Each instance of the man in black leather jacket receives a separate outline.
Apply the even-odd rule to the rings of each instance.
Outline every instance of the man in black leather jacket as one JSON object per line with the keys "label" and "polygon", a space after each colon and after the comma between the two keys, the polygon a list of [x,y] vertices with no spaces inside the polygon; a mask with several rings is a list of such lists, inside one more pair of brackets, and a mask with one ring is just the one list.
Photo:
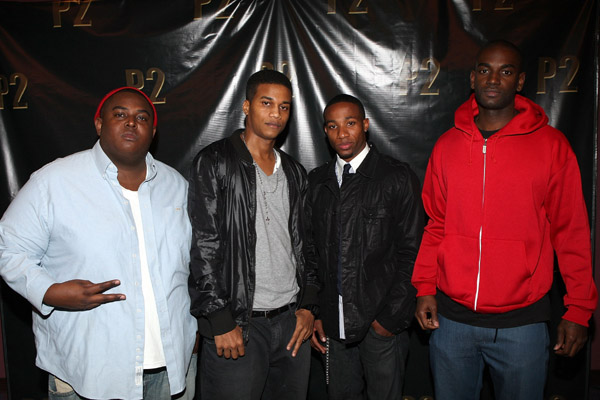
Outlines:
{"label": "man in black leather jacket", "polygon": [[338,95],[329,102],[324,111],[325,129],[329,142],[338,156],[309,174],[309,206],[312,210],[312,222],[317,250],[319,275],[324,288],[320,294],[320,317],[315,323],[315,332],[311,341],[312,346],[327,356],[328,391],[330,399],[363,399],[366,394],[372,400],[398,399],[402,397],[402,386],[409,339],[407,329],[411,322],[415,304],[415,291],[410,282],[414,262],[419,246],[424,219],[420,198],[420,188],[417,178],[408,165],[382,154],[372,145],[368,146],[366,135],[369,125],[362,103],[350,95]]}
{"label": "man in black leather jacket", "polygon": [[204,338],[200,361],[201,397],[207,399],[306,399],[310,360],[310,346],[305,342],[312,334],[318,287],[314,252],[305,232],[309,229],[304,207],[307,190],[306,172],[300,164],[282,151],[274,148],[275,140],[285,127],[289,117],[292,89],[286,76],[276,71],[263,70],[252,75],[248,81],[243,109],[246,116],[245,129],[236,131],[228,138],[216,142],[203,149],[195,158],[190,179],[189,210],[193,231],[189,284],[192,314],[198,317],[199,329]]}

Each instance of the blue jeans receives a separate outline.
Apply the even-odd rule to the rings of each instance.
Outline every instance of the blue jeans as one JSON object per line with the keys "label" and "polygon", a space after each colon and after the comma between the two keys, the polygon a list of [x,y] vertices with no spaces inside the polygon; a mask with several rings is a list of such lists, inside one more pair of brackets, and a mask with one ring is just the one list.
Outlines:
{"label": "blue jeans", "polygon": [[195,396],[196,386],[197,367],[198,359],[198,354],[193,352],[191,359],[186,375],[186,389],[181,393],[174,396],[174,399],[179,400],[193,400]]}
{"label": "blue jeans", "polygon": [[202,399],[213,400],[254,400],[265,399],[306,400],[310,367],[310,347],[308,341],[302,344],[296,356],[292,357],[286,346],[291,339],[296,326],[296,317],[293,310],[289,310],[271,319],[263,317],[251,318],[249,329],[249,339],[245,346],[245,355],[236,359],[226,359],[217,355],[214,339],[204,338],[200,355],[200,391]]}
{"label": "blue jeans", "polygon": [[430,359],[434,382],[436,400],[478,400],[480,396],[484,366],[488,365],[492,381],[496,400],[542,400],[548,365],[549,351],[549,337],[546,323],[538,323],[512,328],[495,329],[477,327],[460,323],[444,318],[438,314],[440,327],[432,332],[430,340]]}
{"label": "blue jeans", "polygon": [[371,327],[364,338],[360,342],[348,345],[340,341],[329,339],[329,376],[328,395],[330,400],[357,400],[367,398],[371,400],[394,400],[401,399],[406,361],[409,344],[409,338],[407,330],[391,337],[380,336]]}
{"label": "blue jeans", "polygon": [[[143,378],[143,394],[144,400],[170,400],[171,398],[168,377],[166,369],[162,369],[161,371],[153,373],[144,373]],[[48,386],[48,399],[51,400],[85,400],[77,394],[69,384],[57,378],[53,375],[49,373]]]}

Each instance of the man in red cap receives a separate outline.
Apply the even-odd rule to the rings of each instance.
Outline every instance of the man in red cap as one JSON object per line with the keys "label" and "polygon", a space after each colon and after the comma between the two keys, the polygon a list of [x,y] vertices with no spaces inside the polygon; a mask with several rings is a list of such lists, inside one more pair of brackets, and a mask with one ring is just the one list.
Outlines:
{"label": "man in red cap", "polygon": [[49,398],[76,399],[81,397],[98,399],[119,398],[168,399],[185,389],[185,379],[195,339],[195,322],[189,311],[190,303],[187,286],[191,228],[186,210],[187,183],[178,172],[153,158],[148,151],[156,130],[156,110],[146,95],[134,88],[125,87],[109,92],[99,104],[94,121],[99,140],[93,148],[52,162],[34,173],[15,198],[0,221],[0,273],[7,283],[34,305],[33,326],[37,348],[36,365],[49,372]]}

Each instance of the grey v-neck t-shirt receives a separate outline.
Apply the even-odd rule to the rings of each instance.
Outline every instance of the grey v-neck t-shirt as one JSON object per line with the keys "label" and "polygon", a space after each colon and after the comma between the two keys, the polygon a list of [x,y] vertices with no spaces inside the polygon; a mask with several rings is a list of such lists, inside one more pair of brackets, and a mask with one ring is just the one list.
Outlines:
{"label": "grey v-neck t-shirt", "polygon": [[299,289],[296,278],[296,262],[293,252],[288,225],[290,209],[288,183],[283,170],[280,166],[281,162],[280,157],[275,150],[277,161],[273,174],[267,176],[255,163],[256,183],[256,201],[257,205],[255,226],[257,239],[255,248],[256,258],[255,274],[256,274],[253,310],[268,310],[281,307],[295,301]]}

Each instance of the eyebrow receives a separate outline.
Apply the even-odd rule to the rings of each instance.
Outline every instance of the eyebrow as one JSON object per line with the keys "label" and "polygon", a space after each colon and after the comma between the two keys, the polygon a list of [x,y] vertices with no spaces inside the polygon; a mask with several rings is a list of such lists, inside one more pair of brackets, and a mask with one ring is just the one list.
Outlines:
{"label": "eyebrow", "polygon": [[[360,119],[359,117],[353,116],[348,116],[343,118],[345,119],[343,120],[356,119]],[[326,120],[325,122],[326,124],[332,122],[336,123],[335,122],[335,120],[331,119],[330,120]]]}
{"label": "eyebrow", "polygon": [[[265,99],[267,100],[274,101],[275,99],[271,97],[267,96],[261,96],[261,99]],[[291,102],[289,101],[283,101],[282,104],[291,104]]]}
{"label": "eyebrow", "polygon": [[[513,64],[503,64],[499,67],[502,69],[509,68],[517,68],[517,66]],[[487,67],[491,67],[492,66],[488,63],[483,63],[483,62],[477,64],[477,67],[483,66]]]}
{"label": "eyebrow", "polygon": [[[112,110],[125,110],[129,111],[130,110],[126,107],[117,105],[112,108]],[[137,112],[140,113],[145,113],[149,115],[149,116],[151,115],[147,110],[143,109],[138,109]]]}

